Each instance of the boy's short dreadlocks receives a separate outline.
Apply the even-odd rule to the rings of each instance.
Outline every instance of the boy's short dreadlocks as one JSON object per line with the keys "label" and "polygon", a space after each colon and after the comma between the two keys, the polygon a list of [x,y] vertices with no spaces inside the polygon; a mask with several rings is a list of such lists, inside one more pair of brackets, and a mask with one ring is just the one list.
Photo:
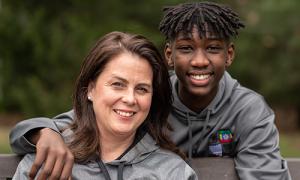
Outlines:
{"label": "boy's short dreadlocks", "polygon": [[213,32],[221,38],[228,39],[233,36],[238,36],[238,29],[243,28],[244,26],[239,17],[233,10],[226,6],[210,2],[195,2],[193,3],[185,3],[174,6],[165,7],[163,10],[164,12],[164,16],[159,25],[159,29],[166,37],[169,40],[175,39],[176,35],[180,32],[191,32],[194,25],[198,28],[200,38],[201,37],[206,37],[206,32],[208,27],[212,28]]}

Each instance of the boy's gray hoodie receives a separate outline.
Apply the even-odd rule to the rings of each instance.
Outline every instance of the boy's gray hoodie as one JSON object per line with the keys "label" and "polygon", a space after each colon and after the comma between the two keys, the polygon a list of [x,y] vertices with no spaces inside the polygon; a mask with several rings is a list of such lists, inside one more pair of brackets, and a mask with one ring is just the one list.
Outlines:
{"label": "boy's gray hoodie", "polygon": [[[262,96],[253,91],[242,86],[225,71],[223,78],[219,81],[219,88],[216,96],[210,104],[198,114],[185,106],[179,99],[177,92],[178,80],[175,74],[171,73],[170,78],[171,78],[174,100],[173,105],[173,109],[169,117],[169,121],[174,130],[171,134],[171,137],[175,143],[191,157],[222,156],[234,157],[237,174],[242,179],[247,179],[251,180],[258,179],[291,180],[286,161],[282,159],[279,149],[279,139],[278,132],[274,123],[275,117],[274,113],[269,107]],[[16,153],[21,154],[31,152],[35,152],[35,147],[27,141],[23,134],[35,128],[46,127],[53,129],[57,132],[71,122],[74,113],[71,111],[56,117],[56,121],[60,121],[58,128],[54,122],[46,118],[31,119],[30,121],[24,121],[20,123],[12,130],[10,138],[12,148]]]}
{"label": "boy's gray hoodie", "polygon": [[178,80],[175,74],[171,75],[171,79],[174,99],[172,111],[169,117],[169,121],[174,130],[171,134],[173,141],[191,157],[224,156],[234,157],[237,174],[242,179],[252,180],[257,179],[276,180],[283,180],[290,179],[286,161],[282,159],[279,149],[279,141],[278,132],[274,123],[275,116],[273,111],[269,107],[262,96],[253,91],[242,86],[225,71],[223,78],[219,81],[219,88],[216,96],[210,104],[198,114],[185,106],[180,100],[177,93],[178,87]]}
{"label": "boy's gray hoodie", "polygon": [[[87,179],[92,180],[110,180],[108,179],[117,180],[122,180],[153,179],[164,180],[168,179],[175,180],[197,180],[197,176],[190,166],[179,156],[169,151],[160,148],[149,134],[146,134],[139,142],[119,159],[111,162],[104,163],[100,161],[96,154],[83,163],[75,163],[72,170],[72,179],[77,180]],[[29,179],[28,175],[35,158],[35,154],[27,154],[19,164],[17,169],[13,178],[14,180],[25,179]],[[104,176],[106,171],[109,176]]]}

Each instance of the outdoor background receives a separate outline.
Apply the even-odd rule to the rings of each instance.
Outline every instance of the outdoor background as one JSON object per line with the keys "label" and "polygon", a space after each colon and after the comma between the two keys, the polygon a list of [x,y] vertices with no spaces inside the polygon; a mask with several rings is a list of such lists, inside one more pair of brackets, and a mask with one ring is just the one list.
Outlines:
{"label": "outdoor background", "polygon": [[[162,50],[165,40],[158,30],[158,25],[162,15],[162,6],[171,5],[186,1],[178,0],[111,0],[107,1],[95,0],[28,0],[24,1],[16,0],[0,0],[0,153],[11,153],[8,143],[8,135],[12,126],[19,121],[27,118],[39,116],[53,117],[72,108],[72,94],[74,82],[79,70],[80,64],[88,51],[99,37],[108,32],[117,30],[141,34],[149,38]],[[264,96],[266,100],[274,110],[277,116],[276,123],[280,131],[280,144],[283,157],[300,157],[300,135],[299,131],[300,121],[300,63],[299,59],[300,53],[300,0],[225,0],[216,2],[221,2],[229,5],[238,12],[245,23],[246,27],[235,40],[236,46],[236,59],[229,70],[233,77],[239,80],[241,84],[258,92]]]}

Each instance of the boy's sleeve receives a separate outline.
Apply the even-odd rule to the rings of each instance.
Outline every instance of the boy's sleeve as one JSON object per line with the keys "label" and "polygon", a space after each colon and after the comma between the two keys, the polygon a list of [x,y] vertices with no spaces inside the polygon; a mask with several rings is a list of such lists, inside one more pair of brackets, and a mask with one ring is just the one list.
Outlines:
{"label": "boy's sleeve", "polygon": [[287,162],[282,158],[280,154],[279,143],[279,135],[276,127],[274,123],[275,116],[272,110],[265,106],[259,106],[259,103],[254,103],[256,107],[252,107],[252,110],[246,112],[243,116],[244,120],[241,125],[247,128],[242,132],[238,144],[237,151],[237,155],[235,158],[235,164],[237,173],[240,179],[249,179],[254,180],[258,179],[262,180],[267,179],[265,180],[274,179],[287,180],[291,179],[289,171],[287,166]]}
{"label": "boy's sleeve", "polygon": [[74,114],[73,110],[70,111],[57,116],[53,119],[41,117],[39,118],[34,118],[26,120],[20,122],[11,130],[9,138],[10,138],[10,144],[13,151],[14,152],[21,155],[34,152],[36,151],[35,146],[34,144],[30,143],[28,139],[25,136],[25,134],[32,130],[40,128],[49,128],[55,131],[61,135],[60,131],[65,128],[73,122]]}

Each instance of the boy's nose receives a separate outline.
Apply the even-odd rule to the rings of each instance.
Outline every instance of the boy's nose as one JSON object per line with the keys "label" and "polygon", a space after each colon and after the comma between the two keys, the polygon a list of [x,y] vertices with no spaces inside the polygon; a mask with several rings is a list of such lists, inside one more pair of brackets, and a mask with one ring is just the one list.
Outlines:
{"label": "boy's nose", "polygon": [[203,50],[198,50],[195,54],[191,61],[191,65],[197,67],[204,67],[209,65],[209,60],[204,51],[203,53]]}

